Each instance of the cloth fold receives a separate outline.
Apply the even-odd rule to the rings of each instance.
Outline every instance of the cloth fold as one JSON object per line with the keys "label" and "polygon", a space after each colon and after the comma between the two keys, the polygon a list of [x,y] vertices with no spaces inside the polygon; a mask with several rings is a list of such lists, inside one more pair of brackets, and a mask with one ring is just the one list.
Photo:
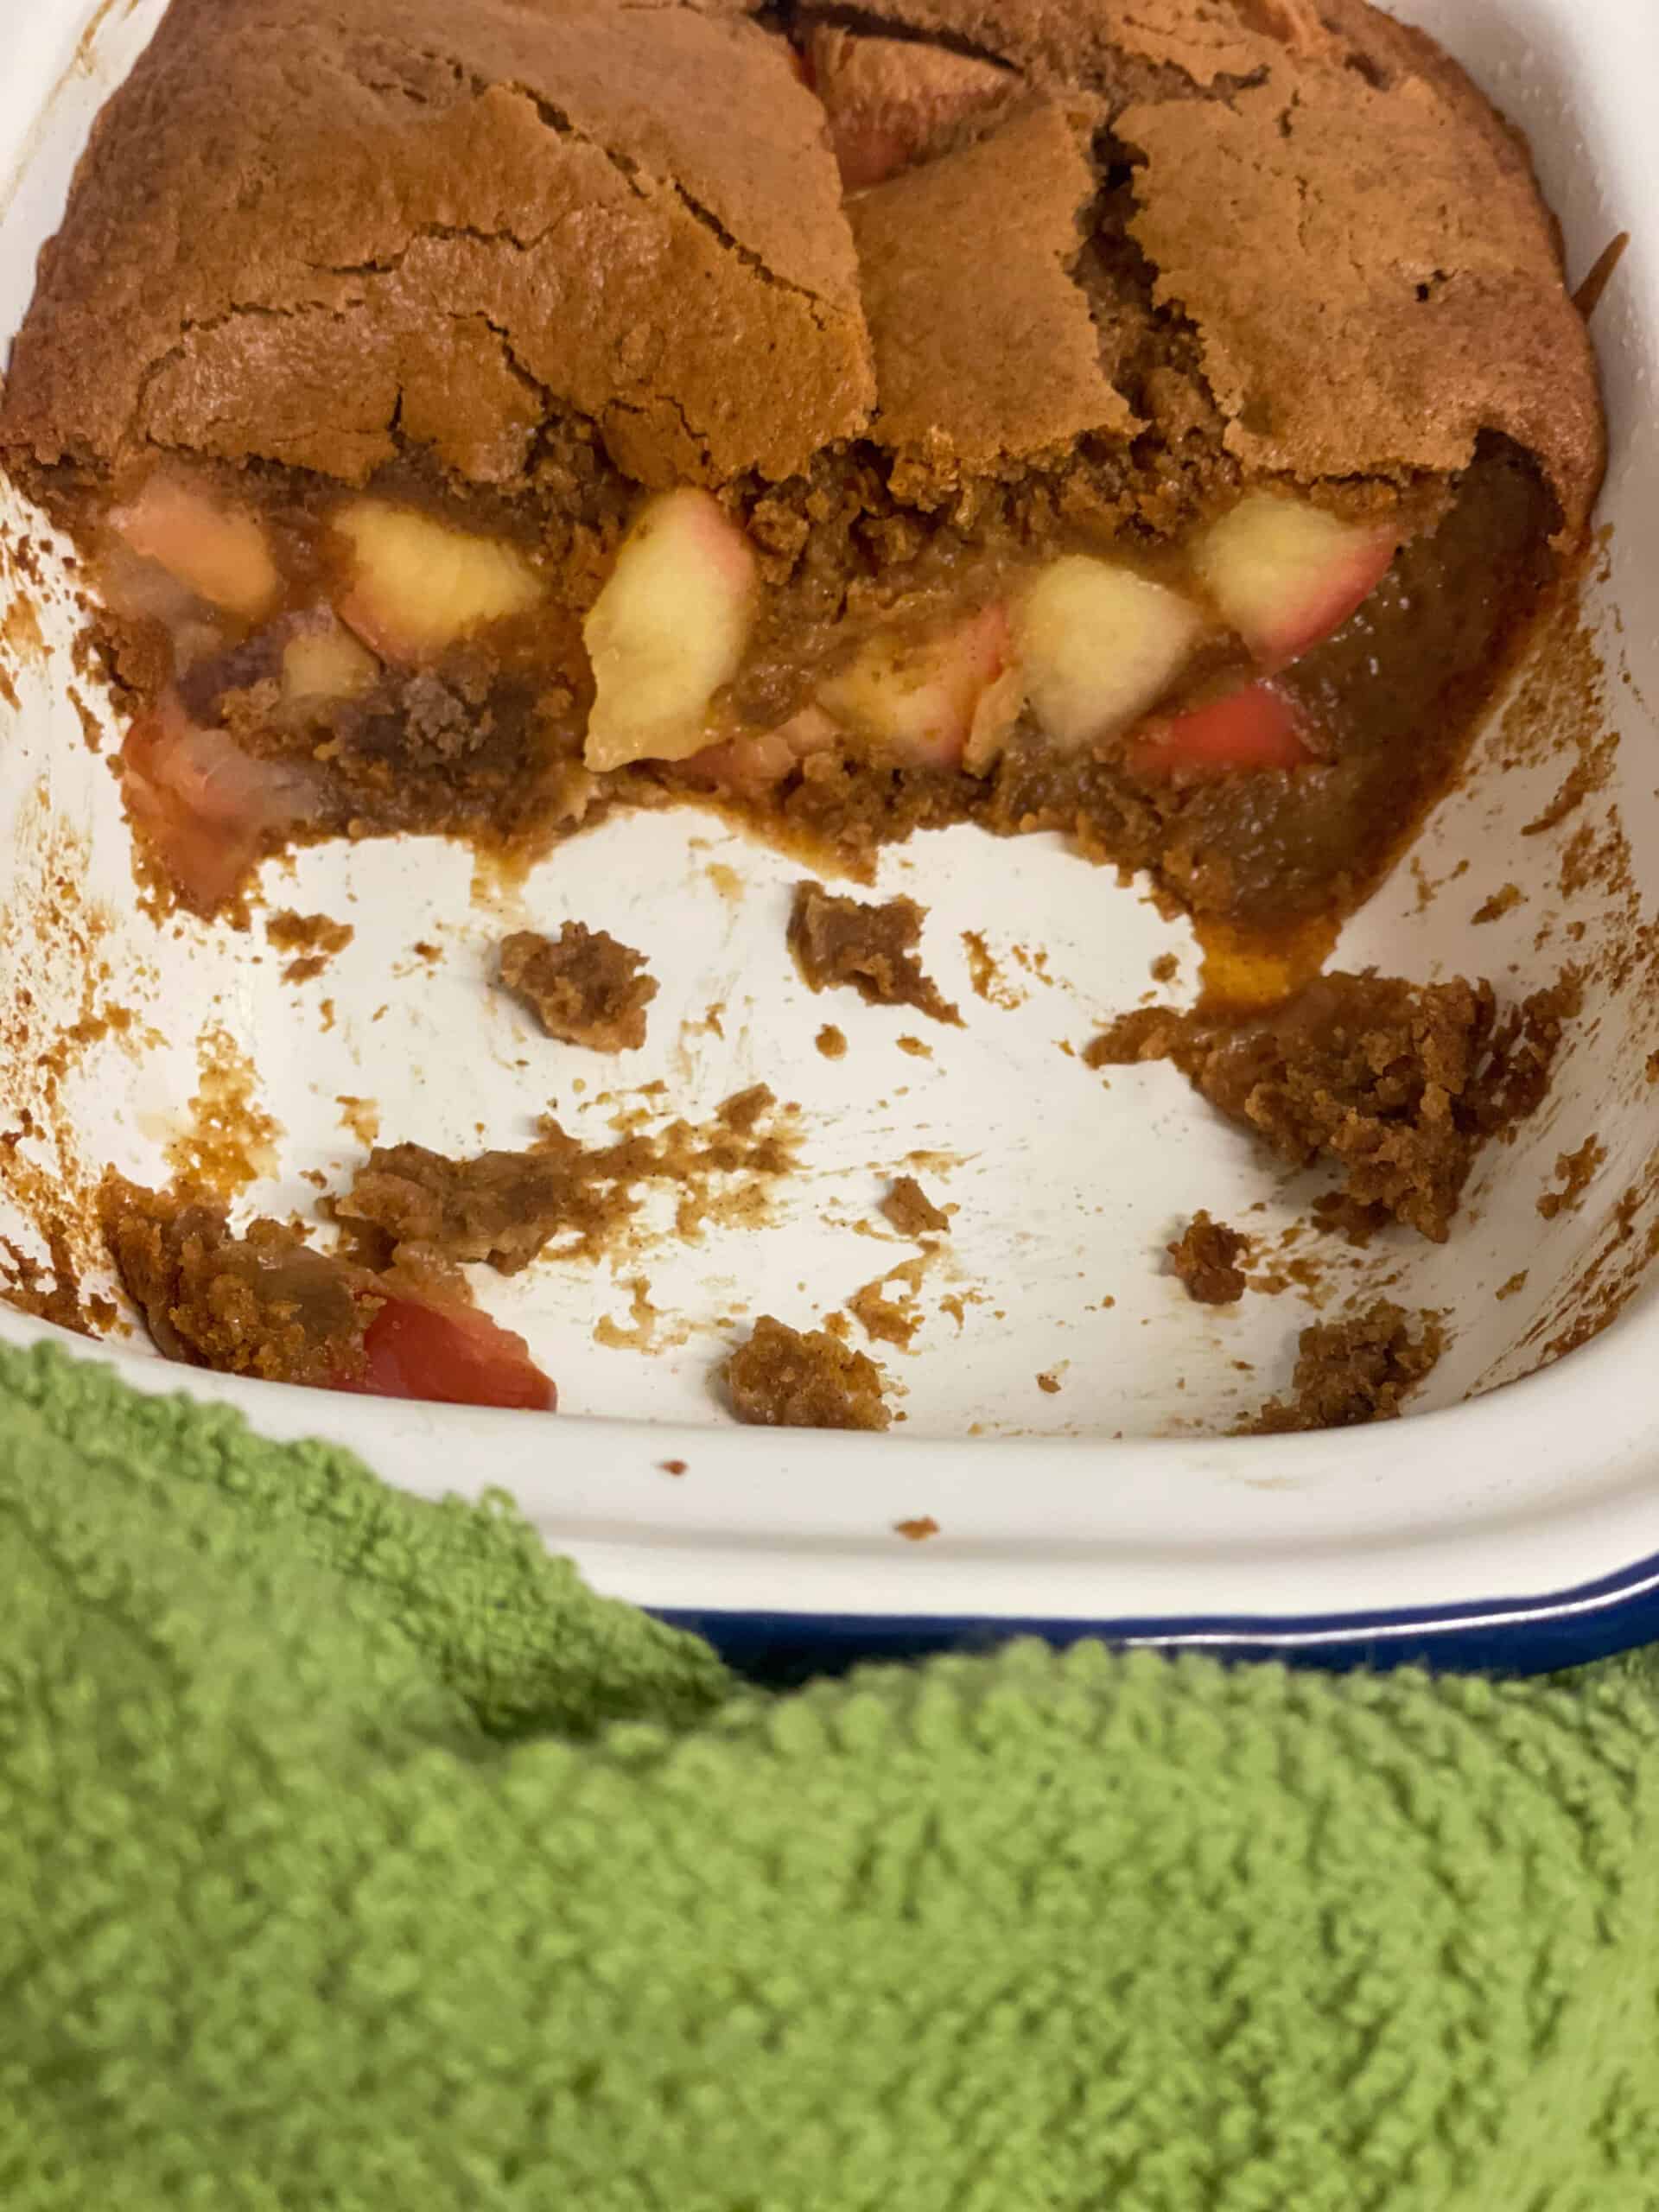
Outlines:
{"label": "cloth fold", "polygon": [[734,1679],[703,1644],[588,1592],[507,1504],[429,1506],[391,1491],[333,1447],[264,1444],[226,1410],[131,1394],[97,1365],[0,1348],[0,2207],[278,2212],[1596,2212],[1659,2207],[1659,1668],[1649,1655],[1542,1683],[1316,1675],[1027,1645],[766,1695]]}

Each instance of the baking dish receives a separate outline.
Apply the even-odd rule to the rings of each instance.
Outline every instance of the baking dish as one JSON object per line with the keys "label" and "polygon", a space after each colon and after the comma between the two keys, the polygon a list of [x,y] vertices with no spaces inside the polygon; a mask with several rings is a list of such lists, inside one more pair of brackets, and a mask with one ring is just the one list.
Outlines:
{"label": "baking dish", "polygon": [[[1543,1114],[1484,1156],[1453,1240],[1440,1249],[1388,1236],[1359,1255],[1320,1247],[1311,1280],[1222,1315],[1187,1302],[1160,1255],[1198,1206],[1301,1257],[1313,1181],[1284,1181],[1164,1067],[1091,1072],[1077,1050],[1115,1013],[1196,987],[1197,947],[1144,896],[1042,839],[1007,844],[956,830],[887,855],[880,883],[927,906],[927,963],[968,1021],[919,1039],[914,1014],[811,998],[781,954],[793,864],[690,812],[613,821],[512,883],[437,842],[321,849],[266,871],[265,905],[338,917],[354,934],[321,976],[296,985],[263,936],[149,917],[137,895],[97,688],[74,668],[73,584],[57,546],[8,493],[3,661],[16,707],[0,702],[1,1090],[21,1140],[7,1149],[0,1230],[23,1254],[107,1161],[152,1183],[209,1133],[241,1149],[247,1205],[308,1218],[369,1126],[450,1150],[519,1142],[550,1104],[577,1135],[607,1134],[619,1116],[697,1117],[759,1080],[795,1106],[798,1172],[687,1244],[658,1191],[626,1258],[602,1269],[555,1261],[480,1291],[559,1380],[557,1421],[338,1400],[183,1373],[118,1333],[106,1350],[139,1382],[224,1398],[273,1433],[337,1436],[411,1490],[505,1488],[600,1586],[747,1640],[839,1636],[868,1647],[986,1634],[1011,1623],[1341,1656],[1411,1650],[1541,1664],[1634,1638],[1659,1539],[1659,1413],[1649,1408],[1655,1334],[1648,1240],[1659,1215],[1659,1002],[1642,932],[1659,865],[1652,708],[1659,695],[1659,520],[1652,513],[1659,264],[1641,219],[1654,184],[1639,91],[1659,60],[1659,29],[1642,0],[1608,0],[1591,35],[1568,0],[1449,1],[1399,10],[1441,37],[1530,135],[1576,277],[1621,229],[1635,234],[1596,317],[1614,438],[1601,542],[1580,612],[1541,645],[1414,851],[1344,932],[1336,961],[1417,977],[1485,974],[1510,998],[1581,971],[1586,1005]],[[940,1255],[906,1287],[925,1316],[912,1354],[885,1351],[904,1423],[882,1440],[734,1429],[710,1382],[744,1315],[770,1310],[804,1325],[915,1257],[874,1211],[887,1177],[912,1168],[957,1213]],[[0,102],[0,334],[16,327],[91,119],[154,29],[160,0],[92,10],[66,0],[29,12]],[[1224,1433],[1285,1382],[1308,1308],[1379,1294],[1446,1315],[1451,1346],[1408,1423],[1333,1436],[1247,1440]],[[485,987],[488,948],[505,929],[576,916],[646,950],[662,987],[650,1043],[623,1074],[537,1038]],[[70,1223],[87,1291],[109,1292],[93,1243]],[[1595,1167],[1548,1218],[1568,1154]],[[813,1049],[830,1018],[850,1039],[838,1061]],[[48,1326],[6,1312],[0,1332],[29,1339]]]}

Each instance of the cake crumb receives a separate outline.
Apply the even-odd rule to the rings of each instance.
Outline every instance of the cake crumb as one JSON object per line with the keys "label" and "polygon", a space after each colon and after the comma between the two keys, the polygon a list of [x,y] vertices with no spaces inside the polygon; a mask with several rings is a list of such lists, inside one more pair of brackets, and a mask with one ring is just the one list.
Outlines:
{"label": "cake crumb", "polygon": [[1537,1212],[1545,1219],[1554,1220],[1564,1213],[1576,1212],[1608,1155],[1606,1147],[1592,1134],[1577,1151],[1558,1156],[1554,1170],[1562,1187],[1542,1193],[1536,1201]]}
{"label": "cake crumb", "polygon": [[1248,1281],[1236,1262],[1249,1253],[1249,1241],[1228,1225],[1213,1220],[1207,1211],[1202,1210],[1194,1216],[1179,1239],[1166,1246],[1174,1272],[1192,1302],[1216,1306],[1235,1303],[1244,1294]]}
{"label": "cake crumb", "polygon": [[885,1379],[880,1367],[864,1353],[842,1344],[826,1330],[800,1332],[767,1314],[756,1319],[749,1340],[731,1354],[723,1370],[732,1412],[744,1424],[868,1431],[886,1430],[893,1417],[883,1395]]}
{"label": "cake crumb", "polygon": [[1046,1395],[1058,1395],[1062,1387],[1059,1375],[1052,1370],[1039,1373],[1035,1378],[1038,1388]]}
{"label": "cake crumb", "polygon": [[915,1177],[906,1175],[895,1179],[878,1209],[899,1235],[910,1238],[947,1231],[950,1226],[949,1215],[930,1200]]}
{"label": "cake crumb", "polygon": [[646,1008],[658,994],[657,981],[642,972],[645,957],[605,933],[574,921],[564,924],[556,939],[529,930],[514,933],[502,942],[499,958],[500,984],[537,1014],[545,1033],[557,1040],[606,1053],[640,1049],[646,1037]]}
{"label": "cake crumb", "polygon": [[1150,964],[1149,974],[1154,982],[1163,985],[1172,983],[1179,974],[1179,957],[1173,951],[1166,951],[1154,959]]}
{"label": "cake crumb", "polygon": [[1289,1401],[1274,1399],[1238,1433],[1267,1435],[1341,1428],[1400,1417],[1405,1402],[1438,1364],[1446,1346],[1440,1316],[1423,1309],[1414,1319],[1397,1305],[1382,1300],[1348,1319],[1314,1325],[1301,1332]]}
{"label": "cake crumb", "polygon": [[1217,1110],[1253,1132],[1282,1159],[1298,1169],[1327,1160],[1344,1173],[1342,1198],[1356,1222],[1398,1220],[1434,1243],[1446,1242],[1480,1143],[1507,1133],[1536,1109],[1547,1094],[1567,1021],[1581,1006],[1581,986],[1573,975],[1501,1014],[1491,984],[1459,979],[1421,985],[1370,972],[1323,975],[1283,1005],[1241,1026],[1156,1007],[1122,1014],[1084,1053],[1091,1068],[1169,1059]]}
{"label": "cake crumb", "polygon": [[1529,1278],[1529,1270],[1522,1270],[1512,1275],[1495,1294],[1497,1300],[1500,1302],[1505,1301],[1518,1294],[1526,1286]]}
{"label": "cake crumb", "polygon": [[851,987],[871,1005],[907,1005],[943,1023],[961,1027],[961,1014],[925,974],[915,957],[925,910],[903,896],[878,906],[827,893],[821,885],[805,880],[797,886],[788,930],[788,942],[804,980],[815,993],[833,987]]}
{"label": "cake crumb", "polygon": [[940,1526],[931,1516],[924,1516],[900,1521],[894,1524],[894,1532],[912,1541],[923,1541],[940,1533]]}
{"label": "cake crumb", "polygon": [[815,1041],[817,1051],[827,1059],[838,1060],[845,1057],[848,1050],[848,1040],[843,1032],[835,1025],[826,1024],[818,1030]]}
{"label": "cake crumb", "polygon": [[264,925],[267,941],[275,950],[296,955],[283,969],[283,982],[294,985],[312,979],[323,972],[331,959],[354,940],[354,929],[321,914],[302,915],[290,909],[269,915]]}
{"label": "cake crumb", "polygon": [[924,1040],[913,1035],[903,1034],[896,1039],[899,1049],[912,1057],[931,1060],[933,1057],[931,1046]]}
{"label": "cake crumb", "polygon": [[848,1310],[855,1318],[871,1341],[887,1344],[900,1351],[908,1351],[922,1319],[920,1315],[885,1296],[887,1277],[863,1286],[846,1301]]}
{"label": "cake crumb", "polygon": [[688,1471],[689,1463],[680,1459],[672,1459],[658,1463],[661,1471],[676,1478],[683,1477]]}

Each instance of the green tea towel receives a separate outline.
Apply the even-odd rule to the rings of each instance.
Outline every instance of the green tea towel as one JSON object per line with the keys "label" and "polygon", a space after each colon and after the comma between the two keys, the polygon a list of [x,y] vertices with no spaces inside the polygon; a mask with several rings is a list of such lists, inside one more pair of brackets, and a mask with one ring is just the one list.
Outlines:
{"label": "green tea towel", "polygon": [[128,1395],[101,1370],[40,1351],[0,1354],[0,2207],[6,2212],[1616,2212],[1659,2206],[1659,1676],[1644,1661],[1548,1684],[1348,1678],[1024,1646],[770,1696],[737,1684],[702,1645],[586,1592],[508,1508],[429,1507],[389,1491],[336,1450],[264,1445],[226,1411]]}

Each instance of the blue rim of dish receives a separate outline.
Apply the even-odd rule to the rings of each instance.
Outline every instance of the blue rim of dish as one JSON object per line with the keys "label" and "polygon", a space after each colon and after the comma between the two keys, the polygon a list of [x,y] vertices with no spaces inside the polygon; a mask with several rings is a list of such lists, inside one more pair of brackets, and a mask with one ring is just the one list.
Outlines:
{"label": "blue rim of dish", "polygon": [[1374,1613],[1287,1618],[1236,1617],[1097,1620],[1030,1617],[1000,1618],[918,1615],[815,1614],[655,1609],[658,1618],[703,1637],[740,1672],[778,1684],[841,1671],[861,1662],[988,1651],[1017,1637],[1037,1637],[1061,1646],[1093,1637],[1117,1646],[1198,1651],[1227,1661],[1266,1660],[1339,1671],[1418,1665],[1445,1672],[1541,1674],[1587,1663],[1659,1640],[1659,1554],[1599,1580],[1557,1593]]}

